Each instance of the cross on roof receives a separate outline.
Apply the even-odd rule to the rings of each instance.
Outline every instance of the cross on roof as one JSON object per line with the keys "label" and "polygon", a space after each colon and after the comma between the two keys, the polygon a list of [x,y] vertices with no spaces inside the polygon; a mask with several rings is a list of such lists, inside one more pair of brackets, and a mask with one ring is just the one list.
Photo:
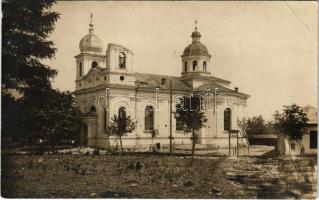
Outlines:
{"label": "cross on roof", "polygon": [[195,24],[195,30],[197,30],[197,27],[198,21],[196,17]]}
{"label": "cross on roof", "polygon": [[91,12],[90,19],[90,27],[93,27],[93,14]]}

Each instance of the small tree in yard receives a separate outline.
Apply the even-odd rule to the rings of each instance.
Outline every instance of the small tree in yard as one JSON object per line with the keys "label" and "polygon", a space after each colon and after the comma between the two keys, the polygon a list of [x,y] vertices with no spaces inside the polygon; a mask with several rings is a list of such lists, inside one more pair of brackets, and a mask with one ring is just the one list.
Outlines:
{"label": "small tree in yard", "polygon": [[201,102],[202,100],[200,96],[195,95],[191,95],[190,97],[186,96],[182,99],[184,100],[178,104],[176,110],[176,114],[178,114],[174,117],[178,120],[181,120],[186,126],[186,132],[191,132],[192,134],[192,138],[191,136],[192,142],[192,156],[194,156],[195,149],[195,145],[198,139],[198,136],[196,135],[196,131],[202,128],[207,120],[204,114],[201,110]]}
{"label": "small tree in yard", "polygon": [[136,126],[137,122],[132,120],[130,116],[122,115],[118,116],[114,115],[114,117],[110,120],[112,120],[110,124],[108,125],[107,130],[106,132],[110,135],[115,135],[120,141],[121,150],[123,151],[122,142],[122,136],[126,136],[129,133],[133,132],[136,128]]}
{"label": "small tree in yard", "polygon": [[277,131],[286,134],[289,138],[290,140],[297,141],[302,139],[304,133],[304,129],[307,124],[309,120],[307,116],[299,106],[295,104],[294,104],[290,106],[283,106],[284,108],[282,114],[277,111],[274,115],[275,120],[274,121],[274,126]]}

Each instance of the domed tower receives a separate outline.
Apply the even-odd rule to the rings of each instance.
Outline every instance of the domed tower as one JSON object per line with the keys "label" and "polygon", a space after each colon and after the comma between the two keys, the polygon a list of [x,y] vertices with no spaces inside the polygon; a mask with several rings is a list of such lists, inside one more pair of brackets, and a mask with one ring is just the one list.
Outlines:
{"label": "domed tower", "polygon": [[205,45],[200,42],[201,35],[199,31],[197,29],[197,19],[195,22],[195,31],[192,33],[191,37],[192,39],[192,43],[185,48],[182,57],[181,55],[182,61],[182,77],[199,76],[209,76],[210,74],[210,70],[209,64],[210,66],[210,60],[211,56],[208,51]]}
{"label": "domed tower", "polygon": [[76,67],[77,65],[76,72],[76,78],[77,80],[82,78],[90,69],[98,66],[101,67],[105,67],[106,63],[106,56],[105,54],[103,55],[102,41],[100,40],[98,36],[94,34],[93,23],[93,16],[91,13],[91,18],[89,26],[89,33],[82,38],[79,44],[79,48],[81,53],[76,56],[75,55],[76,61]]}

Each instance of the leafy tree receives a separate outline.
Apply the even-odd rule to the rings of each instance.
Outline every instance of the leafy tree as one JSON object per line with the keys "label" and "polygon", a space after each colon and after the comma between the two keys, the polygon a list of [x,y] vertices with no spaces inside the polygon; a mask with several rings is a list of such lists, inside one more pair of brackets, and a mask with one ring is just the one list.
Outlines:
{"label": "leafy tree", "polygon": [[252,141],[252,137],[255,135],[262,134],[266,134],[267,125],[266,125],[265,121],[261,115],[257,116],[251,117],[246,118],[246,117],[241,120],[238,120],[237,122],[238,126],[243,134],[243,135],[247,137],[249,143],[253,142]]}
{"label": "leafy tree", "polygon": [[283,106],[283,111],[284,112],[280,113],[277,111],[275,112],[274,117],[275,118],[274,122],[274,126],[276,130],[287,135],[288,135],[289,139],[292,140],[301,140],[303,136],[304,132],[304,129],[307,124],[309,120],[306,113],[302,110],[302,108],[295,104],[290,105],[292,106]]}
{"label": "leafy tree", "polygon": [[[1,119],[2,127],[2,138],[5,139],[9,139],[14,141],[18,141],[21,137],[19,129],[21,115],[19,115],[21,107],[21,103],[20,105],[11,94],[3,91],[2,96],[1,102],[2,106],[2,115]],[[7,142],[4,142],[2,146],[5,146]]]}
{"label": "leafy tree", "polygon": [[[12,131],[10,123],[19,120],[18,127],[19,135],[34,141],[39,138],[48,137],[48,135],[57,134],[57,129],[69,128],[72,126],[65,124],[69,121],[61,116],[60,121],[66,120],[63,128],[58,121],[52,121],[55,117],[50,106],[56,105],[58,100],[71,100],[67,98],[63,99],[61,95],[65,97],[70,97],[70,94],[52,90],[51,80],[57,75],[57,71],[44,64],[43,60],[53,58],[56,50],[53,42],[49,40],[49,35],[54,29],[54,25],[59,17],[58,13],[49,10],[55,4],[55,0],[38,0],[40,1],[26,0],[22,1],[18,0],[7,0],[2,3],[3,13],[2,30],[2,89],[11,89],[20,93],[22,97],[16,100],[15,104],[19,105],[19,111],[13,112],[4,121],[3,127],[7,130]],[[73,107],[69,106],[69,102],[64,102],[58,110],[66,111],[63,105],[73,110]],[[6,107],[11,103],[7,101],[2,104],[2,108]],[[70,115],[69,110],[63,115]],[[1,96],[4,97],[4,92]]]}
{"label": "leafy tree", "polygon": [[75,105],[74,96],[68,91],[61,92],[57,90],[52,90],[51,98],[49,98],[49,102],[44,109],[39,112],[37,116],[43,120],[45,124],[42,124],[42,129],[45,137],[50,145],[57,145],[61,142],[66,141],[75,140],[79,137],[80,129],[80,113],[79,109]]}
{"label": "leafy tree", "polygon": [[175,118],[182,121],[186,127],[185,131],[187,132],[191,132],[192,134],[192,156],[194,156],[195,150],[195,146],[197,142],[199,136],[195,133],[204,126],[207,120],[204,114],[201,109],[202,103],[201,105],[202,99],[199,95],[195,94],[190,96],[185,96],[182,101],[178,104],[177,105]]}
{"label": "leafy tree", "polygon": [[54,55],[56,50],[53,46],[53,42],[47,39],[49,35],[54,29],[54,24],[60,15],[55,12],[48,11],[55,2],[54,0],[41,0],[37,1],[31,0],[7,0],[2,2],[3,13],[2,30],[2,87],[7,88],[14,89],[25,95],[34,96],[38,96],[44,91],[51,88],[51,80],[57,75],[57,71],[52,69],[40,62],[44,59],[51,59]]}
{"label": "leafy tree", "polygon": [[121,116],[116,116],[115,114],[113,118],[112,118],[110,123],[107,128],[106,132],[110,135],[115,135],[120,141],[121,150],[123,151],[122,140],[122,136],[126,136],[129,133],[133,132],[136,128],[136,126],[137,122],[132,120],[130,116],[123,115]]}
{"label": "leafy tree", "polygon": [[265,129],[265,134],[277,134],[277,132],[274,126],[274,122],[272,121],[268,121],[265,126],[266,130]]}
{"label": "leafy tree", "polygon": [[78,135],[80,131],[80,113],[77,107],[75,107],[74,97],[69,91],[63,92],[56,90],[51,89],[47,94],[47,97],[44,101],[45,103],[38,107],[32,106],[28,107],[29,104],[32,99],[33,98],[29,98],[23,97],[22,119],[24,123],[21,124],[21,131],[24,131],[24,135],[33,143],[37,142],[38,139],[41,139],[46,142],[44,143],[52,146],[60,144],[64,140],[75,140]]}

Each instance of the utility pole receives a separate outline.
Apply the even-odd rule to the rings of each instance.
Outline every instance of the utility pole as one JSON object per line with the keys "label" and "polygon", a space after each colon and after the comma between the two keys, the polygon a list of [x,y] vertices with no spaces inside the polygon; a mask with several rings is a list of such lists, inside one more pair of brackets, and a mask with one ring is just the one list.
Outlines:
{"label": "utility pole", "polygon": [[170,156],[172,156],[172,138],[173,140],[172,135],[172,80],[170,80],[169,88],[170,94],[170,113],[169,111],[170,117],[169,115],[170,119],[170,134],[169,138],[170,142]]}
{"label": "utility pole", "polygon": [[215,122],[215,136],[216,138],[218,134],[217,131],[218,133],[218,129],[217,125],[218,127],[217,114],[217,92],[218,88],[215,88],[214,93],[214,108]]}
{"label": "utility pole", "polygon": [[239,157],[239,137],[238,139],[239,135],[238,137],[239,130],[237,133],[236,131],[237,143],[237,147],[236,145],[237,149],[237,157]]}
{"label": "utility pole", "polygon": [[229,136],[229,156],[231,156],[231,132],[232,131],[228,130]]}

